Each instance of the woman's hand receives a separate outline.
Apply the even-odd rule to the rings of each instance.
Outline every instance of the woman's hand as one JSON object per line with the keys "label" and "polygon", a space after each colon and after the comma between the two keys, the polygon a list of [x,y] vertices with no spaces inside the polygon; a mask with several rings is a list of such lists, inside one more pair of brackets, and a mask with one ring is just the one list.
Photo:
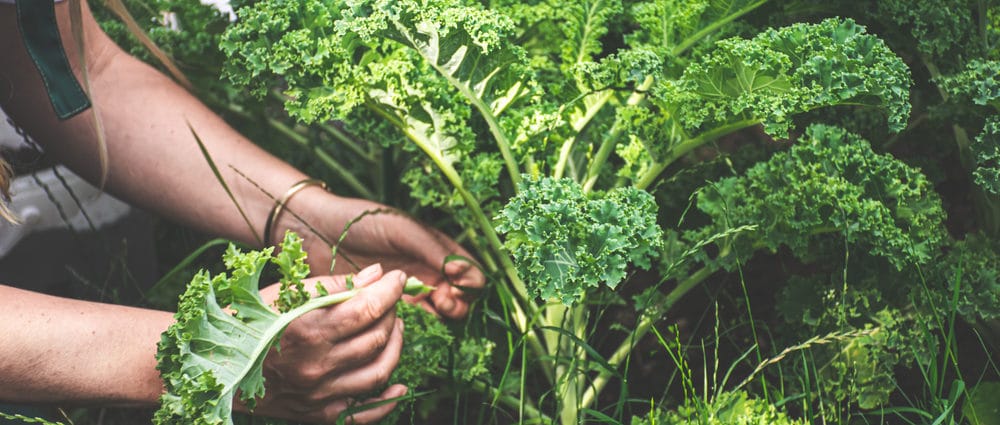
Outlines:
{"label": "woman's hand", "polygon": [[[310,312],[292,322],[281,337],[280,348],[268,354],[263,365],[267,389],[255,412],[267,416],[322,423],[331,423],[348,408],[403,396],[408,389],[403,385],[392,385],[374,397],[373,392],[385,386],[398,361],[402,346],[403,325],[395,314],[395,303],[400,299],[406,276],[403,272],[393,271],[384,274],[380,265],[375,264],[359,272],[352,281],[359,290],[356,296],[341,304]],[[389,403],[352,414],[349,423],[372,423],[386,415],[395,407],[395,403]],[[310,278],[306,286],[311,289],[318,280],[332,294],[346,289],[344,276]],[[261,290],[264,301],[271,303],[277,296],[279,287],[275,284]]]}
{"label": "woman's hand", "polygon": [[[444,234],[384,205],[365,200],[337,197],[318,188],[312,188],[296,196],[289,204],[289,209],[301,211],[300,216],[332,243],[336,243],[344,229],[345,224],[368,212],[372,212],[350,226],[346,237],[339,247],[335,273],[347,273],[356,270],[347,259],[360,267],[380,262],[388,269],[399,269],[419,279],[425,284],[437,288],[432,293],[416,297],[403,297],[409,301],[417,303],[430,312],[451,318],[461,318],[466,314],[476,291],[484,286],[485,278],[482,272],[470,262],[456,259],[445,263],[450,255],[471,258],[468,252]],[[309,253],[309,263],[314,273],[324,273],[330,270],[331,249],[321,238],[317,237],[289,214],[283,214],[284,229],[290,227],[305,238],[304,247]],[[272,235],[277,241],[282,235]]]}

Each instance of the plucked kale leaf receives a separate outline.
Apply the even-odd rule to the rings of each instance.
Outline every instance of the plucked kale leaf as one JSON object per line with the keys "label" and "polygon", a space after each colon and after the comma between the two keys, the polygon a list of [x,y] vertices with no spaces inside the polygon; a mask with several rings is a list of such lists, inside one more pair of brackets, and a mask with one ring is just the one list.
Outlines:
{"label": "plucked kale leaf", "polygon": [[[174,323],[162,335],[157,354],[158,366],[167,391],[161,398],[161,405],[154,418],[155,424],[178,424],[207,425],[232,424],[232,409],[236,396],[252,410],[265,391],[262,367],[266,354],[277,345],[284,330],[291,321],[310,311],[348,300],[356,293],[356,289],[310,299],[301,284],[301,278],[309,273],[299,237],[289,232],[282,243],[282,254],[273,258],[271,247],[258,251],[241,252],[231,244],[223,258],[230,272],[212,277],[206,271],[197,274],[181,297]],[[268,261],[276,263],[283,275],[280,295],[273,308],[264,302],[259,291],[261,273]],[[409,281],[406,290],[411,293],[427,290],[420,282]]]}
{"label": "plucked kale leaf", "polygon": [[662,232],[656,221],[657,208],[652,196],[638,189],[623,188],[592,196],[585,195],[579,184],[569,179],[526,178],[522,183],[517,196],[513,197],[497,217],[496,229],[506,235],[505,245],[513,254],[520,274],[537,295],[545,299],[557,299],[568,305],[583,297],[588,290],[604,285],[613,289],[624,279],[629,263],[648,269],[662,242]]}

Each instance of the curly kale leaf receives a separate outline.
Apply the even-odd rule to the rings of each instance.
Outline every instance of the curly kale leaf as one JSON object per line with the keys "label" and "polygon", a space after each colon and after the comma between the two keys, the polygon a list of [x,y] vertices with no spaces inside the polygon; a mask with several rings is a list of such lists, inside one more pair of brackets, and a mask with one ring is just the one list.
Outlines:
{"label": "curly kale leaf", "polygon": [[971,4],[965,2],[950,0],[880,0],[875,2],[877,6],[877,15],[882,20],[894,23],[898,28],[909,31],[910,36],[907,42],[911,43],[915,42],[919,52],[932,57],[939,57],[964,44],[969,44],[970,29],[974,28]]}
{"label": "curly kale leaf", "polygon": [[973,172],[974,182],[989,193],[1000,195],[1000,115],[990,117],[981,133],[976,138],[971,147],[976,159],[977,168]]}
{"label": "curly kale leaf", "polygon": [[620,0],[583,0],[581,1],[559,2],[559,6],[551,10],[558,12],[557,23],[563,35],[560,50],[561,62],[564,67],[568,68],[580,63],[593,62],[595,57],[603,52],[603,46],[600,39],[608,32],[608,22],[624,10]]}
{"label": "curly kale leaf", "polygon": [[[819,370],[823,400],[832,404],[856,403],[865,410],[884,405],[898,388],[895,371],[897,367],[911,365],[915,362],[927,366],[937,351],[938,328],[932,320],[912,312],[909,293],[914,285],[899,284],[918,280],[908,269],[902,273],[870,257],[848,267],[848,281],[844,281],[843,270],[806,277],[794,275],[776,297],[776,307],[784,322],[782,330],[786,339],[797,341],[819,335],[828,335],[809,347],[811,363],[828,365]],[[788,382],[794,387],[801,382]]]}
{"label": "curly kale leaf", "polygon": [[924,175],[891,156],[874,153],[867,141],[838,128],[815,124],[808,128],[804,137],[789,150],[751,168],[742,176],[723,179],[701,189],[697,197],[697,207],[711,218],[713,223],[690,238],[696,241],[727,228],[743,225],[758,225],[758,230],[735,247],[744,255],[758,248],[767,248],[773,251],[783,245],[791,248],[792,253],[808,261],[830,253],[825,247],[842,250],[843,242],[830,244],[832,238],[862,247],[873,255],[885,258],[897,268],[924,263],[932,258],[945,236],[942,226],[944,215],[939,198]]}
{"label": "curly kale leaf", "polygon": [[[286,85],[287,107],[290,113],[306,121],[345,116],[351,110],[372,101],[380,103],[390,113],[400,112],[404,119],[410,109],[452,110],[451,105],[428,108],[424,104],[436,100],[447,103],[477,102],[476,107],[498,112],[507,106],[520,90],[519,64],[524,54],[508,42],[514,22],[500,14],[452,0],[440,0],[427,2],[375,0],[346,2],[268,0],[240,9],[240,20],[226,32],[221,48],[230,56],[228,75],[235,81],[261,90],[282,80]],[[448,85],[459,91],[462,96],[434,96],[435,92]]]}
{"label": "curly kale leaf", "polygon": [[[353,297],[357,290],[351,290],[309,299],[307,294],[294,282],[308,272],[301,248],[301,239],[289,232],[281,248],[290,255],[272,258],[272,248],[256,251],[242,252],[230,244],[223,259],[230,273],[212,277],[204,271],[197,274],[181,297],[174,323],[162,334],[157,353],[158,366],[167,391],[161,398],[161,406],[154,418],[155,424],[232,425],[232,405],[236,396],[252,410],[257,400],[265,394],[262,366],[267,352],[276,347],[284,330],[291,321],[313,310],[343,302]],[[284,275],[282,279],[293,284],[282,285],[278,301],[288,311],[280,312],[265,303],[258,289],[263,268],[270,261],[275,262]],[[407,291],[421,290],[423,284],[408,282]]]}
{"label": "curly kale leaf", "polygon": [[927,292],[922,288],[913,288],[913,298],[930,314],[954,308],[969,323],[980,323],[1000,319],[1000,244],[981,234],[970,234],[965,240],[956,242],[942,260],[935,263]]}
{"label": "curly kale leaf", "polygon": [[910,110],[909,97],[910,76],[908,68],[883,42],[850,19],[828,19],[816,24],[796,24],[778,29],[770,29],[751,39],[733,38],[717,42],[714,51],[690,63],[679,80],[667,81],[658,88],[657,98],[665,111],[676,110],[677,119],[689,130],[708,130],[738,121],[762,122],[768,134],[780,138],[788,137],[793,115],[819,108],[840,105],[863,105],[883,108],[887,114],[890,129],[898,132],[904,128]]}
{"label": "curly kale leaf", "polygon": [[583,297],[587,290],[604,285],[613,289],[623,280],[629,263],[648,269],[662,242],[662,231],[656,223],[657,208],[652,196],[643,191],[631,188],[614,189],[603,195],[588,197],[579,185],[570,179],[541,178],[523,180],[518,195],[511,199],[497,217],[496,230],[506,235],[505,245],[515,257],[518,270],[537,295],[545,299],[557,299],[568,305]]}
{"label": "curly kale leaf", "polygon": [[942,78],[941,85],[946,92],[963,100],[967,99],[978,105],[990,106],[1000,113],[1000,61],[992,60],[977,60],[970,61],[964,71],[952,76]]}

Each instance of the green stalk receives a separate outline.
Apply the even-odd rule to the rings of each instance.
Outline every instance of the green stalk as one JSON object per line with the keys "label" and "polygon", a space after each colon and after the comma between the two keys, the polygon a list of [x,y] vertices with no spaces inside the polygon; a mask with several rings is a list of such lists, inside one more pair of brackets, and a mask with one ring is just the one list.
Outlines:
{"label": "green stalk", "polygon": [[348,149],[368,162],[374,163],[375,159],[371,154],[371,152],[367,152],[363,149],[344,131],[330,124],[323,123],[317,125],[321,130],[338,140]]}
{"label": "green stalk", "polygon": [[[598,151],[592,160],[583,187],[584,193],[589,193],[592,189],[598,178],[601,169],[604,165],[618,141],[622,131],[619,121],[616,121],[607,137],[605,137]],[[626,101],[626,106],[633,106],[637,105],[644,100],[646,96],[645,92],[649,90],[655,80],[652,76],[647,76],[645,80],[639,85]]]}
{"label": "green stalk", "polygon": [[[639,324],[626,340],[621,344],[608,360],[608,364],[615,368],[625,360],[634,347],[648,332],[652,326],[661,316],[645,314]],[[670,291],[662,303],[649,311],[662,312],[669,311],[672,306],[691,290],[717,270],[707,266],[698,270]],[[581,400],[580,407],[584,409],[589,408],[595,402],[597,397],[607,384],[612,374],[609,370],[602,370],[585,392]]]}
{"label": "green stalk", "polygon": [[304,148],[311,149],[314,155],[319,159],[347,185],[362,197],[373,200],[374,194],[340,163],[324,150],[317,146],[312,145],[306,137],[296,132],[283,123],[273,118],[268,118],[268,124],[294,142]]}
{"label": "green stalk", "polygon": [[723,19],[716,21],[683,40],[680,44],[675,47],[672,52],[673,57],[679,56],[696,43],[711,33],[728,24],[738,18],[748,13],[764,4],[768,0],[759,0],[748,5],[734,13],[723,18]]}
{"label": "green stalk", "polygon": [[389,121],[398,128],[413,142],[425,152],[458,192],[472,213],[496,256],[500,261],[502,268],[515,291],[516,296],[512,298],[514,309],[514,318],[519,330],[524,333],[529,343],[539,356],[544,355],[545,352],[535,333],[529,330],[529,317],[538,317],[537,307],[532,302],[525,285],[520,278],[510,257],[503,248],[502,244],[495,230],[482,210],[478,201],[464,187],[463,182],[457,171],[438,154],[423,137],[411,131],[410,127],[398,118],[374,104],[366,103],[367,107]]}
{"label": "green stalk", "polygon": [[703,144],[713,141],[721,137],[746,128],[760,124],[761,121],[757,119],[748,119],[724,125],[705,132],[696,137],[681,142],[672,148],[668,156],[661,161],[654,163],[650,168],[639,180],[635,185],[638,189],[646,189],[654,182],[665,169],[675,161]]}
{"label": "green stalk", "polygon": [[483,101],[480,97],[473,93],[467,85],[463,84],[454,77],[438,66],[438,64],[428,60],[428,63],[454,87],[473,104],[487,124],[495,140],[503,158],[509,174],[516,189],[521,180],[520,170],[512,154],[510,141],[499,125],[497,120],[492,111]]}
{"label": "green stalk", "polygon": [[512,396],[505,394],[499,390],[480,381],[475,381],[470,384],[473,390],[484,394],[491,399],[496,400],[510,408],[515,409],[523,409],[523,413],[541,423],[547,424],[551,423],[551,419],[546,415],[540,411],[531,403],[527,401],[522,405],[521,400]]}
{"label": "green stalk", "polygon": [[583,115],[572,123],[571,127],[576,132],[576,136],[571,137],[565,140],[560,149],[560,154],[553,172],[553,177],[557,179],[562,178],[565,172],[565,168],[568,162],[574,144],[580,134],[583,130],[600,111],[607,102],[615,95],[613,89],[600,92],[595,102],[589,105]]}

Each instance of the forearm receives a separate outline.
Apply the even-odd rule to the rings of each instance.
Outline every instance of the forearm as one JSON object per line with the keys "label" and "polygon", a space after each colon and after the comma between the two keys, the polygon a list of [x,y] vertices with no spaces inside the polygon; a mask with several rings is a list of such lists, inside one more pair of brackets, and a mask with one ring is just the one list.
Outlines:
{"label": "forearm", "polygon": [[169,313],[128,307],[93,303],[49,296],[0,285],[0,334],[5,342],[0,345],[0,401],[19,402],[58,402],[127,405],[154,405],[162,390],[155,359],[156,346],[160,335],[173,320]]}
{"label": "forearm", "polygon": [[[9,54],[0,67],[13,88],[4,107],[10,115],[55,157],[92,181],[99,181],[102,174],[99,139],[94,128],[94,112],[99,114],[108,153],[107,189],[120,197],[157,213],[218,235],[252,244],[261,239],[265,219],[275,201],[290,185],[306,176],[260,149],[238,134],[195,98],[157,71],[124,53],[103,34],[85,9],[84,28],[92,100],[95,107],[69,120],[60,122],[53,115],[39,77],[19,42],[16,27],[13,21],[12,6],[0,6],[0,44]],[[245,221],[207,163],[189,128],[189,124],[201,139],[250,223]],[[65,5],[61,2],[57,7],[63,39],[72,63],[78,68]]]}

